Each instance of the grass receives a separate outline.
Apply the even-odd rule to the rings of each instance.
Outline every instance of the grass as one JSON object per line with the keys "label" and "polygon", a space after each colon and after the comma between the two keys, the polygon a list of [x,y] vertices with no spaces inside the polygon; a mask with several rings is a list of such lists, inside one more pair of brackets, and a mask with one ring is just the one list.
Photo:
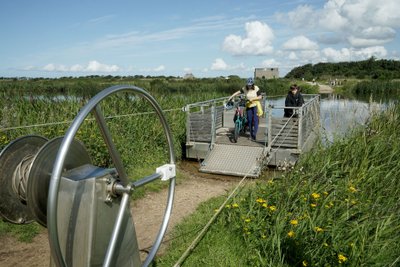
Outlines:
{"label": "grass", "polygon": [[[398,199],[400,192],[400,151],[398,126],[400,118],[400,107],[394,105],[383,114],[374,116],[366,128],[357,129],[351,135],[336,141],[329,147],[321,147],[305,156],[293,170],[267,182],[263,181],[248,187],[228,205],[199,245],[185,261],[183,266],[195,266],[209,264],[213,266],[397,266],[400,261],[400,203]],[[182,251],[181,247],[190,241],[175,242],[170,248],[168,253],[156,261],[158,266],[170,266]],[[178,228],[177,233],[195,229],[195,223],[203,217],[211,217],[210,211],[200,210]],[[216,257],[213,251],[223,251],[224,257]],[[209,202],[210,209],[218,207],[217,203]],[[225,258],[229,258],[231,265],[226,265]],[[220,239],[226,241],[218,243]]]}
{"label": "grass", "polygon": [[22,227],[19,225],[7,223],[0,221],[0,237],[6,235],[11,235],[15,237],[18,240],[22,242],[32,242],[34,237],[40,232],[41,228],[40,224],[35,223],[29,224]]}
{"label": "grass", "polygon": [[[240,236],[227,234],[224,223],[220,221],[212,225],[210,230],[213,234],[206,234],[195,250],[197,252],[192,254],[184,263],[185,266],[239,266],[246,263],[234,256],[246,254],[246,250],[241,244],[241,240]],[[184,221],[175,228],[173,236],[169,246],[174,248],[168,254],[154,262],[152,266],[172,266],[176,262],[206,224],[210,218],[214,215],[216,207],[218,207],[224,202],[224,197],[217,197],[201,204],[194,213],[185,218]]]}

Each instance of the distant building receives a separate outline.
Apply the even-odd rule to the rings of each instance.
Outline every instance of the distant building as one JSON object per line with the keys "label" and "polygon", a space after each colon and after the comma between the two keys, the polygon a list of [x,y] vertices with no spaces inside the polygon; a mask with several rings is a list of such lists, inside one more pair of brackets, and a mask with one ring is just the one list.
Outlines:
{"label": "distant building", "polygon": [[255,68],[254,74],[254,78],[269,79],[279,78],[279,69],[277,68]]}
{"label": "distant building", "polygon": [[195,78],[193,74],[191,73],[186,73],[183,78],[186,79],[194,79]]}

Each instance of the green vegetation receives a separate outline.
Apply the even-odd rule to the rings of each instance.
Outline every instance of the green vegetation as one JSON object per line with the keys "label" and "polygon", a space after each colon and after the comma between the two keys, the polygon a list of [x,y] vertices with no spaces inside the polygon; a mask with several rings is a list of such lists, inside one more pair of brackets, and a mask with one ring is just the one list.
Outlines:
{"label": "green vegetation", "polygon": [[[186,266],[254,266],[332,266],[345,265],[352,266],[395,265],[399,263],[400,239],[399,205],[398,198],[399,154],[398,135],[399,108],[395,107],[383,115],[377,115],[366,128],[343,140],[337,140],[331,147],[318,149],[303,159],[294,170],[268,182],[262,180],[256,185],[248,187],[229,204],[196,249],[185,262]],[[79,110],[94,94],[112,85],[121,84],[135,85],[147,90],[157,99],[164,111],[172,131],[178,160],[182,157],[182,147],[185,142],[185,113],[180,110],[186,104],[230,95],[244,85],[244,80],[237,77],[225,78],[184,80],[171,77],[85,77],[75,78],[19,80],[0,79],[0,104],[3,108],[0,112],[0,149],[17,137],[29,134],[40,134],[50,139],[64,134]],[[123,94],[109,98],[101,105],[118,149],[131,177],[137,179],[154,171],[154,167],[166,162],[166,146],[161,128],[149,105],[139,98]],[[156,266],[172,266],[193,239],[196,233],[212,215],[224,198],[217,198],[204,204],[180,226],[175,231],[176,238],[172,241],[170,251],[156,262]],[[95,164],[101,166],[110,166],[109,157],[96,125],[92,120],[87,120],[77,136],[86,145]],[[344,90],[362,94],[363,90],[373,94],[398,93],[398,82],[390,82],[382,91],[379,83],[386,83],[378,80],[358,85],[348,82]],[[267,95],[286,95],[289,84],[297,81],[290,77],[290,79],[260,80],[255,81]],[[38,231],[38,224],[21,227],[0,222],[0,234],[13,233],[23,240],[30,240]],[[316,87],[297,82],[302,87],[304,93],[315,93]],[[163,185],[156,185],[152,189],[157,190]]]}
{"label": "green vegetation", "polygon": [[18,225],[7,223],[0,221],[0,237],[7,234],[11,234],[13,236],[17,238],[17,240],[24,242],[32,242],[34,237],[40,232],[41,227],[39,224],[35,223],[30,224],[22,226]]}
{"label": "green vegetation", "polygon": [[[154,96],[164,111],[173,135],[175,149],[178,160],[182,158],[186,135],[186,115],[181,109],[187,104],[231,95],[245,84],[245,80],[233,76],[228,79],[222,78],[185,80],[172,77],[114,77],[110,76],[104,77],[95,76],[75,78],[67,77],[57,79],[0,79],[0,150],[13,140],[19,137],[32,134],[43,136],[50,139],[64,135],[77,113],[93,95],[110,86],[120,84],[134,85],[144,89]],[[110,97],[100,104],[115,144],[121,156],[129,176],[134,180],[141,178],[154,172],[156,167],[166,163],[168,159],[167,146],[162,128],[150,105],[142,99],[132,94],[123,93]],[[111,167],[110,157],[94,120],[93,116],[89,116],[78,132],[77,138],[83,142],[88,150],[93,162],[96,166]],[[286,92],[289,82],[284,80],[263,81],[259,80],[260,88],[270,95],[274,93],[281,94],[281,87]],[[9,232],[14,233],[17,229],[21,229],[21,235],[25,235],[25,231],[33,236],[36,232],[35,227],[13,226],[0,222],[1,231],[0,235]],[[157,182],[135,191],[134,198],[142,197],[144,190],[160,190],[166,183]]]}
{"label": "green vegetation", "polygon": [[[225,257],[236,266],[397,266],[400,261],[400,203],[398,199],[400,192],[400,155],[399,134],[400,107],[394,105],[382,114],[377,114],[372,118],[367,127],[358,129],[346,138],[336,141],[329,147],[321,147],[304,156],[292,172],[285,173],[280,177],[266,181],[262,180],[255,185],[248,186],[229,203],[199,245],[185,261],[184,266],[198,266],[199,262],[210,263],[211,266],[225,266]],[[187,239],[178,239],[170,247],[170,251],[157,262],[156,266],[172,266],[182,249],[188,247]],[[192,219],[177,228],[176,234],[181,236],[196,223],[199,215],[192,215]],[[224,257],[207,256],[214,253],[224,252]],[[222,244],[217,242],[219,238],[230,241]]]}
{"label": "green vegetation", "polygon": [[308,64],[293,69],[284,77],[290,79],[299,79],[303,78],[306,80],[311,81],[312,79],[321,80],[332,78],[349,79],[349,78],[362,79],[379,79],[381,80],[400,79],[400,61],[383,59],[381,60],[376,60],[373,56],[370,59],[362,61],[354,62],[324,63],[319,63],[314,65]]}

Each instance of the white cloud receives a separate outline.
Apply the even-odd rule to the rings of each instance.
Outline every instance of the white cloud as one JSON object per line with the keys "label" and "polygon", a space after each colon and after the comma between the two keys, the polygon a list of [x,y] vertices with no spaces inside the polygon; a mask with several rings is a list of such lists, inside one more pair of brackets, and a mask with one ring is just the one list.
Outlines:
{"label": "white cloud", "polygon": [[155,73],[156,72],[164,71],[166,69],[164,65],[161,65],[155,68],[154,69]]}
{"label": "white cloud", "polygon": [[[275,17],[281,22],[290,26],[300,33],[311,31],[315,33],[319,33],[321,36],[315,39],[324,40],[333,43],[333,41],[337,42],[341,42],[354,47],[365,47],[382,45],[393,41],[396,35],[396,32],[400,26],[400,13],[396,11],[400,9],[400,1],[396,0],[387,0],[383,1],[369,0],[328,0],[321,9],[317,9],[307,5],[301,5],[292,11],[285,13],[277,13]],[[329,32],[330,39],[326,39],[327,31]]]}
{"label": "white cloud", "polygon": [[280,64],[274,59],[267,59],[263,61],[262,60],[261,67],[267,68],[265,67],[269,67],[269,68],[278,66]]}
{"label": "white cloud", "polygon": [[52,63],[48,64],[41,68],[41,70],[51,72],[106,72],[104,73],[112,72],[116,72],[121,71],[121,68],[116,65],[111,65],[103,64],[99,62],[94,60],[95,61],[91,61],[85,66],[83,66],[79,64],[76,64],[69,67],[61,64],[57,65]]}
{"label": "white cloud", "polygon": [[223,59],[219,58],[218,58],[212,63],[211,68],[211,70],[227,70],[228,68],[228,66]]}
{"label": "white cloud", "polygon": [[298,29],[309,28],[314,27],[317,23],[317,19],[315,15],[315,11],[312,6],[306,5],[300,5],[294,10],[287,13],[277,13],[275,14],[275,18],[280,22],[285,24],[289,24],[290,26],[295,28]]}
{"label": "white cloud", "polygon": [[321,11],[320,27],[345,35],[350,45],[357,47],[377,46],[387,43],[393,40],[396,33],[395,28],[400,27],[400,14],[394,10],[400,10],[400,1],[396,0],[387,0],[383,1],[369,0],[355,0],[351,1],[337,0],[329,0]]}
{"label": "white cloud", "polygon": [[231,34],[226,37],[223,43],[223,50],[237,56],[244,55],[265,55],[271,53],[273,50],[272,41],[274,38],[274,34],[271,28],[266,24],[259,21],[254,21],[252,22],[248,22],[245,24],[246,36],[242,38],[241,36]]}
{"label": "white cloud", "polygon": [[318,48],[318,44],[312,41],[306,37],[301,35],[302,36],[297,36],[292,38],[283,44],[283,49],[288,50],[317,50]]}
{"label": "white cloud", "polygon": [[325,48],[322,50],[322,54],[326,59],[326,61],[332,61],[336,62],[345,61],[350,61],[351,59],[351,50],[347,48],[343,48],[339,50],[336,50],[332,48]]}
{"label": "white cloud", "polygon": [[288,57],[290,60],[294,61],[298,59],[298,58],[295,52],[291,51]]}
{"label": "white cloud", "polygon": [[322,56],[328,61],[340,62],[341,61],[351,61],[364,60],[369,58],[373,56],[377,58],[384,58],[387,54],[387,50],[382,46],[376,46],[372,47],[358,49],[353,49],[343,48],[338,50],[331,48],[326,48],[322,50]]}
{"label": "white cloud", "polygon": [[141,69],[141,71],[146,72],[161,72],[165,70],[167,68],[163,65],[159,65],[159,66],[152,68],[145,68]]}
{"label": "white cloud", "polygon": [[116,65],[108,65],[100,63],[97,61],[90,61],[84,71],[91,72],[116,72],[120,70],[120,68]]}
{"label": "white cloud", "polygon": [[217,71],[238,70],[245,70],[246,68],[244,64],[242,63],[241,63],[237,65],[230,65],[225,62],[222,58],[217,58],[212,64],[210,69],[213,70]]}

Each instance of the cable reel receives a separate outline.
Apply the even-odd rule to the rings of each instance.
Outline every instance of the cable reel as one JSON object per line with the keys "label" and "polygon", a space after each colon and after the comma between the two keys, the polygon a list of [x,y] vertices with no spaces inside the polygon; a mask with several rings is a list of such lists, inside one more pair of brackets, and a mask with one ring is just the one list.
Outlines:
{"label": "cable reel", "polygon": [[[96,95],[81,109],[64,136],[48,140],[43,137],[35,135],[24,136],[13,141],[0,152],[0,215],[8,222],[22,224],[36,221],[48,229],[52,266],[148,266],[153,260],[165,234],[171,213],[174,195],[176,171],[172,137],[168,124],[159,105],[153,97],[143,89],[133,86],[120,85],[107,88]],[[140,95],[152,106],[163,128],[168,146],[169,162],[157,168],[155,172],[134,182],[130,182],[101,110],[101,101],[116,93],[132,93]],[[159,232],[146,259],[141,263],[133,219],[130,210],[130,197],[135,189],[158,179],[169,182],[169,191],[163,220],[160,226]],[[103,139],[115,168],[104,168],[93,165],[90,156],[83,143],[76,139],[77,132],[90,113],[94,115]]]}

